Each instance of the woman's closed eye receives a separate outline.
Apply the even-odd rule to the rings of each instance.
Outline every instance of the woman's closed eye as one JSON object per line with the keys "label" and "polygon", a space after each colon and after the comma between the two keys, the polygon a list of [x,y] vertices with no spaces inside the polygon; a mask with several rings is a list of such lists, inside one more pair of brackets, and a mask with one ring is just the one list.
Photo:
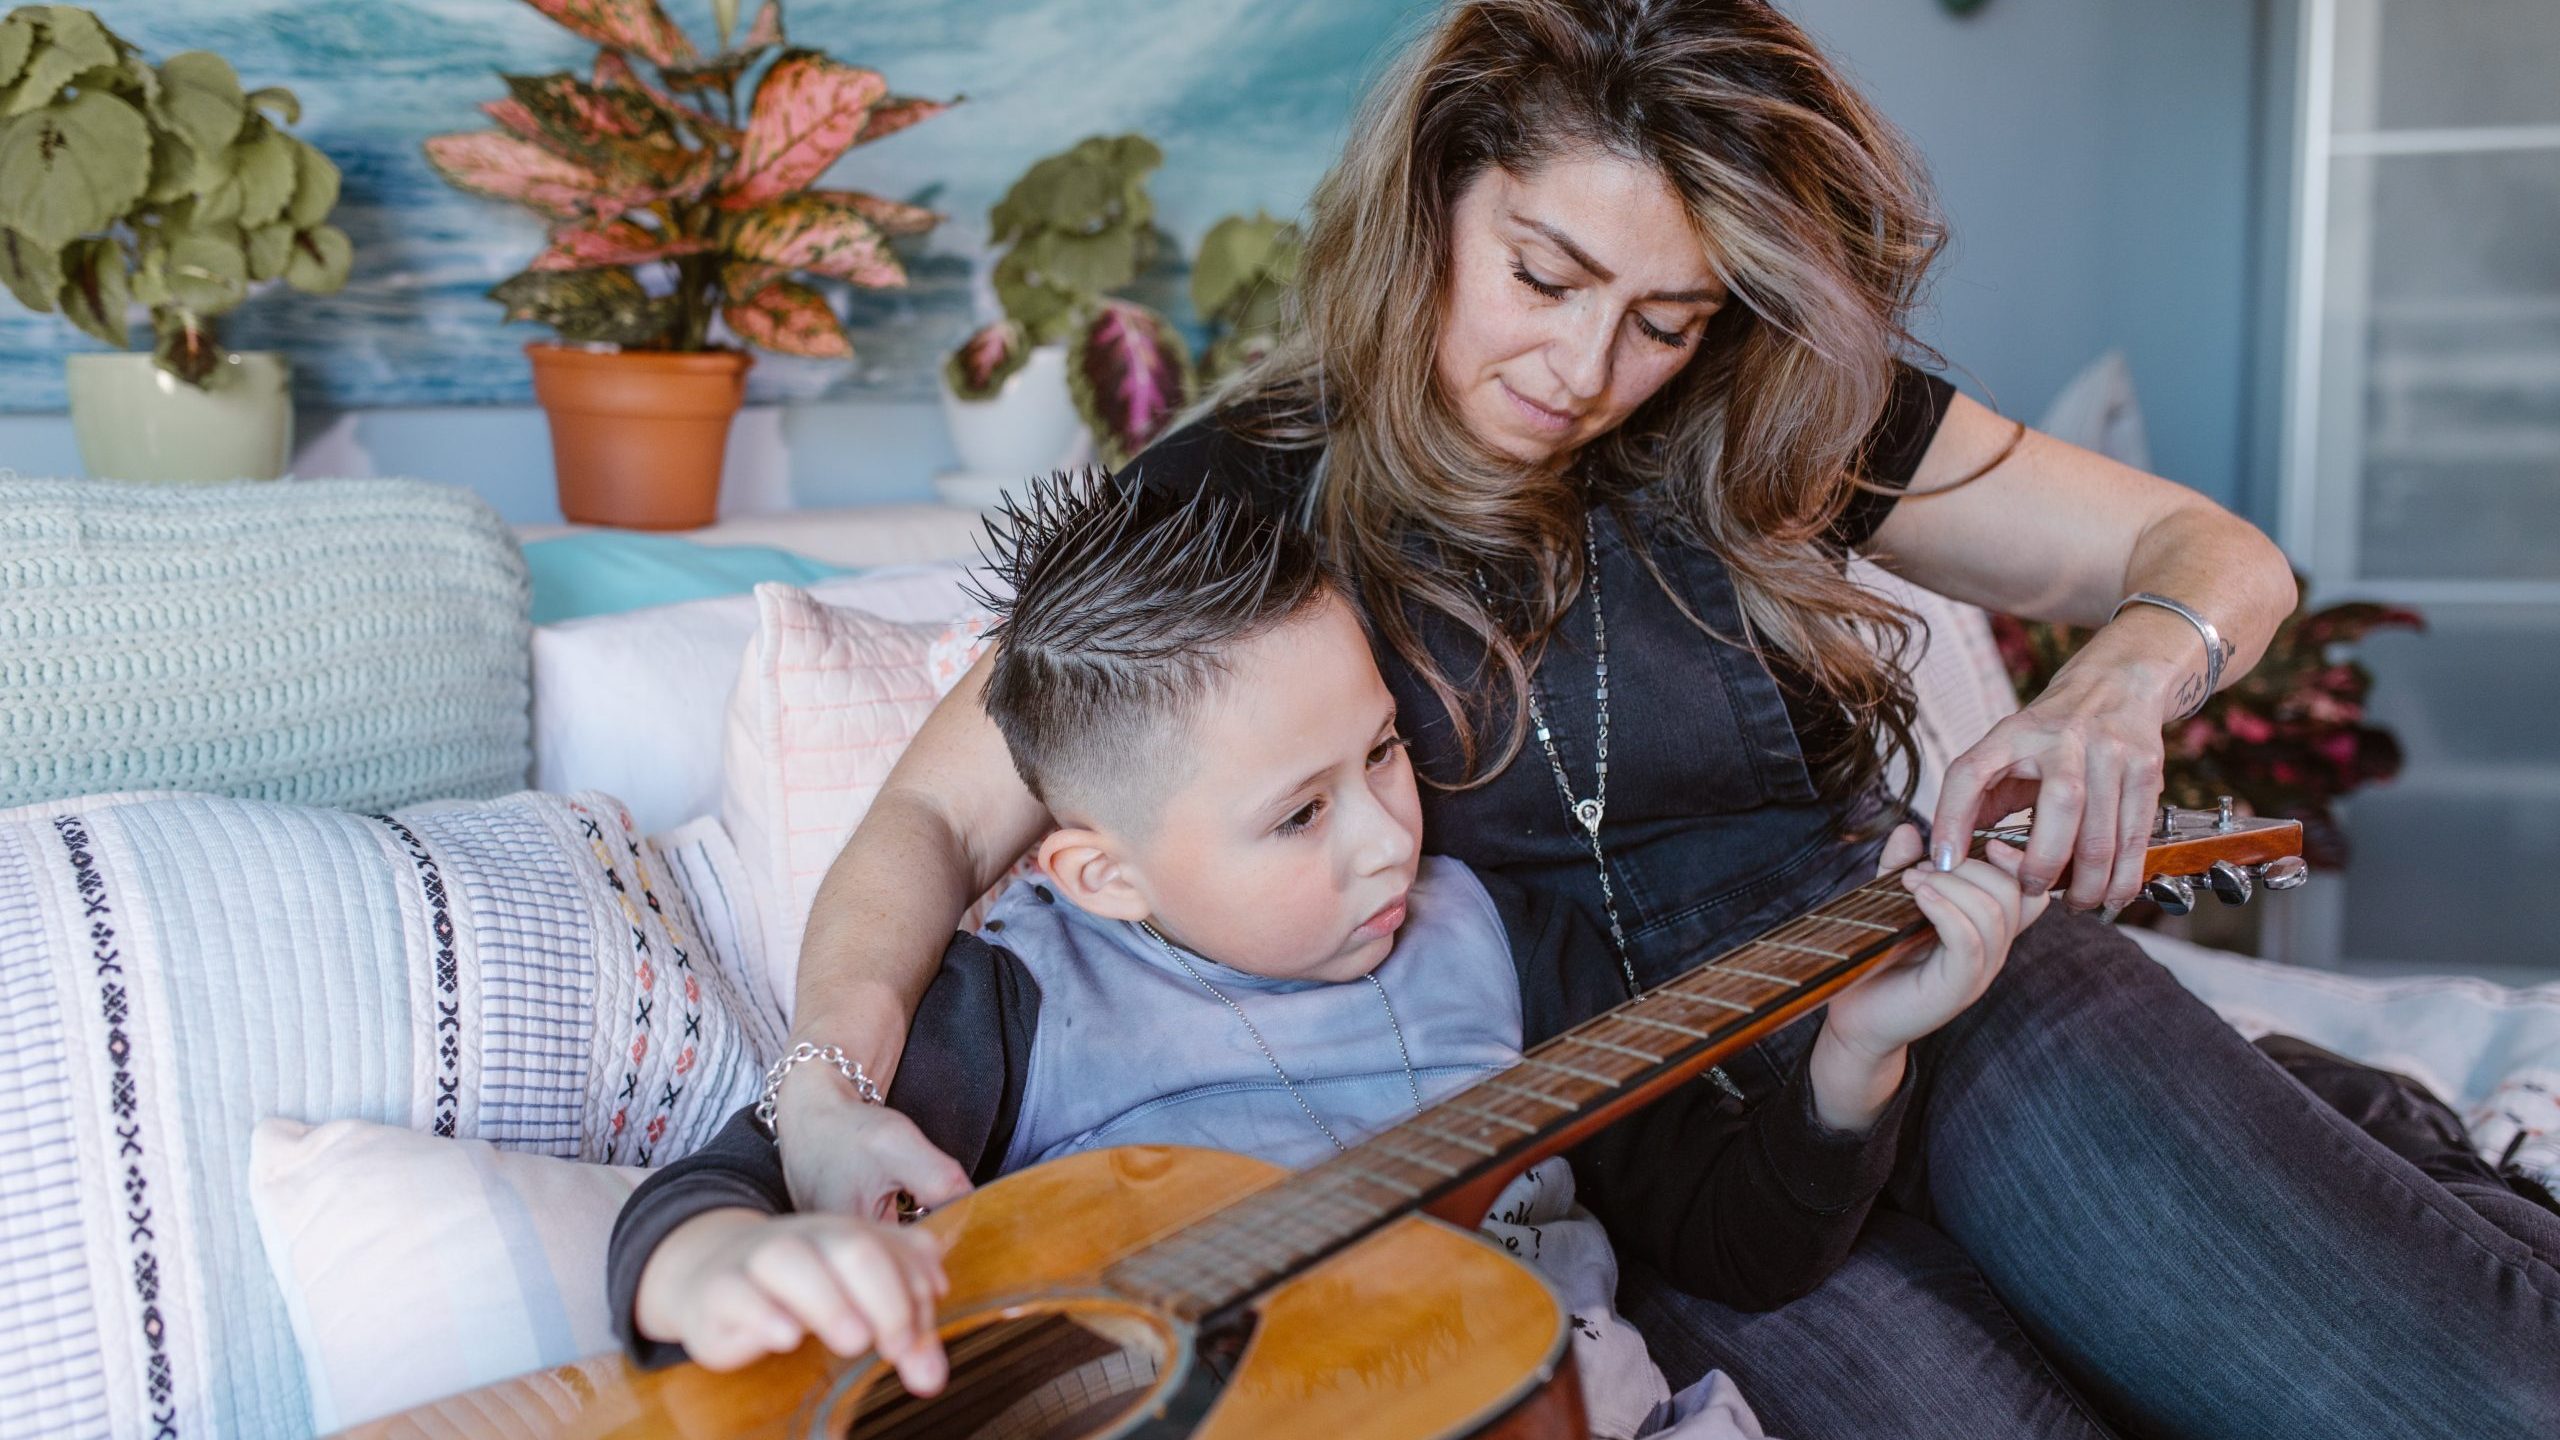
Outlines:
{"label": "woman's closed eye", "polygon": [[[1512,274],[1521,283],[1547,299],[1561,299],[1567,292],[1567,287],[1540,279],[1529,271],[1523,262],[1515,260],[1512,266]],[[1632,316],[1639,331],[1650,340],[1672,349],[1684,349],[1689,343],[1689,337],[1682,331],[1665,331],[1638,314]]]}

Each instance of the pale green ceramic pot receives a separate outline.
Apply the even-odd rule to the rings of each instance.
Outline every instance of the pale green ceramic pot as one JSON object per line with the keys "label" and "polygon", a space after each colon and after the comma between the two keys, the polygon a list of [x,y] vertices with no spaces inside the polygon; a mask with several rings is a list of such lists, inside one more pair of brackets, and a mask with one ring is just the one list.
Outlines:
{"label": "pale green ceramic pot", "polygon": [[75,354],[65,359],[74,434],[91,478],[148,481],[219,481],[278,478],[289,462],[293,423],[289,365],[275,352],[230,353],[201,390],[158,368],[148,353]]}

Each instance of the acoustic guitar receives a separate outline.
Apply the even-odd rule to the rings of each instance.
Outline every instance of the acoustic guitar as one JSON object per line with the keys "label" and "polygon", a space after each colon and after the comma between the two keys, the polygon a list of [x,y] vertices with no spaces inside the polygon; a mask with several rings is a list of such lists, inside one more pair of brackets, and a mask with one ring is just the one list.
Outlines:
{"label": "acoustic guitar", "polygon": [[[941,1332],[953,1365],[943,1394],[920,1400],[870,1355],[846,1361],[815,1343],[725,1375],[688,1365],[644,1373],[611,1354],[471,1392],[357,1428],[356,1437],[790,1437],[794,1440],[1074,1440],[1264,1437],[1403,1440],[1450,1436],[1579,1437],[1585,1432],[1566,1313],[1544,1282],[1474,1230],[1496,1196],[1514,1178],[1817,1006],[1865,973],[1927,944],[1931,927],[1891,876],[1860,887],[1528,1051],[1521,1060],[1302,1172],[1225,1152],[1142,1145],[1083,1153],[1006,1176],[919,1222],[952,1240]],[[2199,881],[2230,902],[2305,879],[2297,822],[2237,818],[2222,812],[2164,810],[2145,859],[2151,893],[2172,909],[2191,904]]]}

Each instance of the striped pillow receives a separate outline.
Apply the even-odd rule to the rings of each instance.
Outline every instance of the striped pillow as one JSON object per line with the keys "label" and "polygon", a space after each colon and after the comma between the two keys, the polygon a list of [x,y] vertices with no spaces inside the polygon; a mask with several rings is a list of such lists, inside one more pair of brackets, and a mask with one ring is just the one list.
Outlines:
{"label": "striped pillow", "polygon": [[286,1434],[310,1426],[303,1363],[251,1217],[250,1138],[259,1121],[359,1119],[566,1159],[644,1166],[694,1149],[754,1093],[772,1031],[741,993],[665,862],[609,797],[523,794],[486,802],[445,802],[378,816],[198,795],[103,796],[0,812],[0,1017],[0,1168],[11,1194],[0,1214],[0,1334],[12,1337],[0,1398],[0,1434]]}

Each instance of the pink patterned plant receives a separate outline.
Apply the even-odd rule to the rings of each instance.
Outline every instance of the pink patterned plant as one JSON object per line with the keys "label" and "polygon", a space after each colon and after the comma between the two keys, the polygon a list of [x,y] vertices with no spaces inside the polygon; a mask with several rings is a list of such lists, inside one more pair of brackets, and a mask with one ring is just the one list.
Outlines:
{"label": "pink patterned plant", "polygon": [[[943,113],[952,102],[893,96],[881,74],[786,43],[778,0],[767,0],[732,43],[739,0],[713,0],[722,36],[719,53],[705,57],[653,0],[527,0],[535,9],[601,48],[590,74],[504,75],[510,96],[481,106],[498,129],[439,136],[424,142],[427,161],[454,186],[530,207],[552,221],[547,245],[524,272],[491,289],[511,319],[550,324],[566,341],[683,352],[711,348],[714,314],[737,339],[784,354],[849,359],[852,347],[829,301],[805,277],[822,277],[868,288],[904,285],[905,273],[888,240],[927,232],[942,217],[922,207],[857,192],[814,187],[844,152]],[[671,283],[643,285],[642,270]]]}

